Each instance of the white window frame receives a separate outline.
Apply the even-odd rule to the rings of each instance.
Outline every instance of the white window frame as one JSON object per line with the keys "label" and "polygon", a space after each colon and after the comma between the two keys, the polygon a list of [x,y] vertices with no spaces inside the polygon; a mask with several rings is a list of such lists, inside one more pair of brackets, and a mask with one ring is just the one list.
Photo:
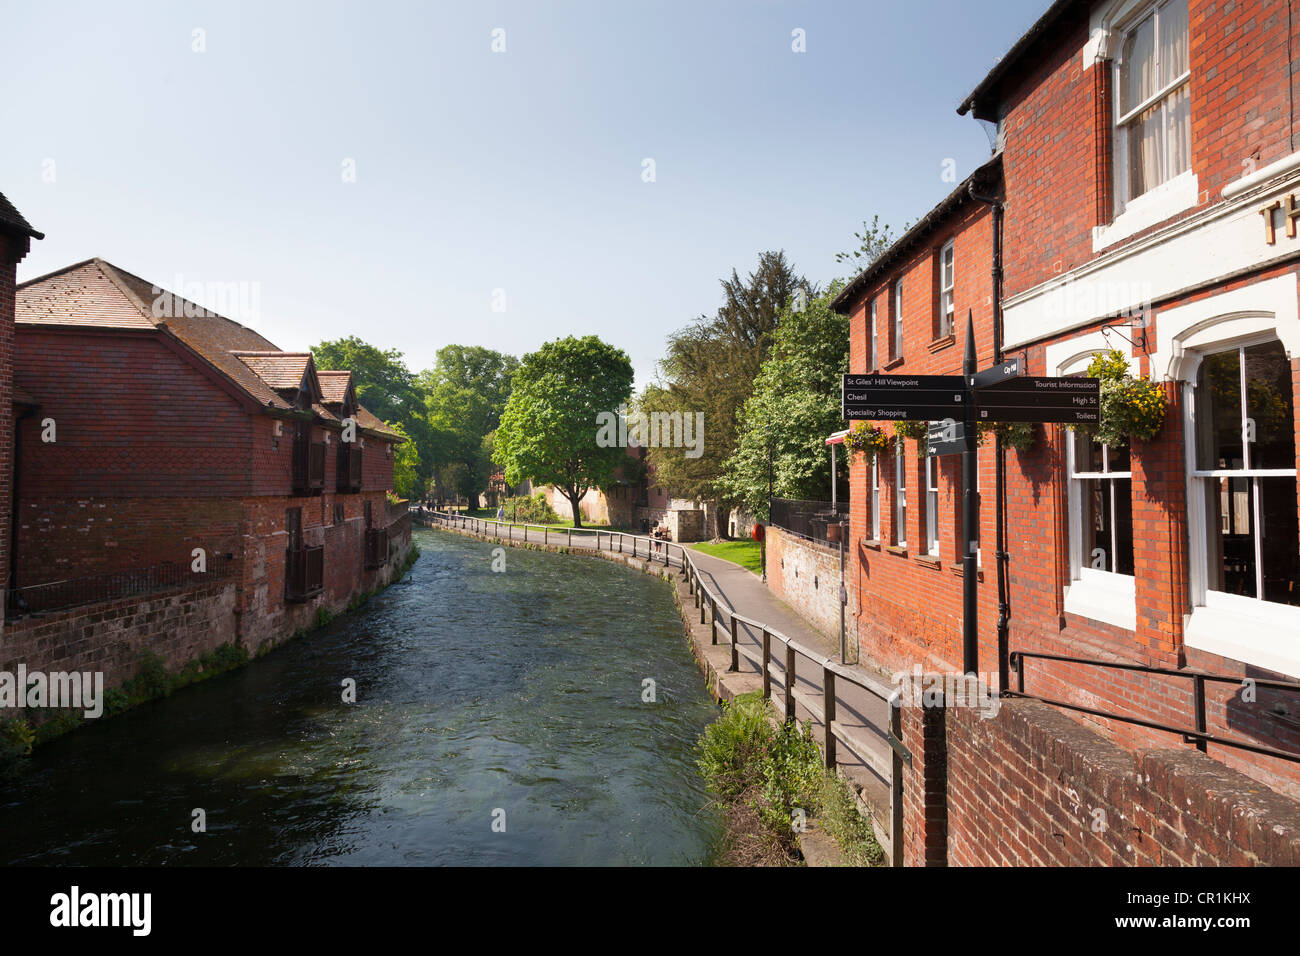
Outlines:
{"label": "white window frame", "polygon": [[870,505],[872,540],[879,541],[881,537],[880,526],[879,463],[878,456],[873,456],[870,474]]}
{"label": "white window frame", "polygon": [[1288,274],[1156,313],[1162,340],[1160,351],[1151,356],[1152,373],[1180,383],[1182,393],[1187,513],[1189,596],[1190,614],[1185,618],[1184,645],[1300,679],[1300,608],[1208,590],[1208,548],[1206,507],[1197,476],[1195,386],[1202,357],[1220,351],[1279,338],[1292,361],[1300,352],[1300,301],[1294,275]]}
{"label": "white window frame", "polygon": [[[1129,196],[1129,130],[1145,112],[1154,106],[1161,105],[1173,94],[1190,82],[1190,50],[1188,69],[1126,112],[1121,114],[1123,51],[1127,36],[1150,18],[1154,18],[1153,70],[1159,77],[1160,34],[1159,11],[1175,0],[1160,0],[1143,6],[1117,29],[1113,66],[1113,119],[1114,215],[1116,219],[1127,210],[1131,203],[1151,194],[1191,172],[1191,157],[1189,149],[1187,169],[1170,172],[1168,165],[1170,154],[1168,147],[1169,124],[1162,108],[1161,115],[1164,120],[1161,125],[1162,143],[1166,164],[1161,181],[1137,196]],[[1189,8],[1189,41],[1190,45],[1190,12]]]}
{"label": "white window frame", "polygon": [[904,441],[897,439],[894,453],[895,465],[893,523],[894,547],[906,549],[907,545],[906,513],[907,509],[906,470],[907,459]]}
{"label": "white window frame", "polygon": [[939,557],[940,551],[938,524],[938,475],[938,457],[932,454],[925,457],[925,516],[926,554],[933,557]]}
{"label": "white window frame", "polygon": [[893,353],[892,357],[895,359],[903,357],[903,319],[902,315],[903,301],[903,281],[900,277],[894,284],[893,294],[892,335]]}
{"label": "white window frame", "polygon": [[[1082,558],[1083,549],[1081,483],[1075,479],[1076,453],[1074,438],[1071,434],[1066,442],[1067,518],[1070,579],[1064,590],[1064,610],[1069,613],[1132,631],[1137,629],[1135,576],[1091,568]],[[1084,373],[1096,354],[1114,348],[1117,343],[1099,330],[1046,346],[1047,374],[1060,377]],[[1128,354],[1130,372],[1136,375],[1141,370],[1137,360]],[[1118,477],[1117,473],[1108,473],[1105,477]],[[1101,473],[1085,473],[1085,478]]]}
{"label": "white window frame", "polygon": [[955,240],[950,240],[940,250],[939,259],[940,281],[939,324],[937,339],[955,334]]}
{"label": "white window frame", "polygon": [[869,309],[868,322],[868,344],[869,362],[867,368],[868,373],[879,368],[878,356],[877,311],[879,295],[872,298]]}

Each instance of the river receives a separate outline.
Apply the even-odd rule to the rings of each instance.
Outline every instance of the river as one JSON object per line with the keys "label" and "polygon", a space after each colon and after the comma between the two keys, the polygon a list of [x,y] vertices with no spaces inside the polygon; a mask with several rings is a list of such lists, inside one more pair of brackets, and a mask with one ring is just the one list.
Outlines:
{"label": "river", "polygon": [[[7,864],[149,865],[670,865],[707,863],[722,830],[694,765],[693,742],[716,714],[684,639],[668,584],[603,560],[505,549],[505,572],[492,571],[493,546],[445,533],[415,530],[422,556],[405,578],[362,607],[240,669],[118,716],[88,725],[47,745],[0,777],[0,862]],[[356,682],[356,704],[342,702],[344,679]],[[191,830],[197,808],[206,817],[206,833]],[[651,679],[655,702],[642,700]]]}

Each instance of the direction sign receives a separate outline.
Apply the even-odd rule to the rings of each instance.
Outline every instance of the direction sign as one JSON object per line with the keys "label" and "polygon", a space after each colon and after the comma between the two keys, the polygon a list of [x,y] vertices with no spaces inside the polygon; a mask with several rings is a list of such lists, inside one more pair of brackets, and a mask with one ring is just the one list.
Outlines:
{"label": "direction sign", "polygon": [[842,414],[845,420],[928,420],[949,417],[962,408],[966,395],[964,378],[953,375],[844,375],[842,383]]}
{"label": "direction sign", "polygon": [[940,456],[959,453],[964,450],[965,427],[964,422],[949,418],[942,421],[931,421],[927,437],[927,449],[929,453]]}
{"label": "direction sign", "polygon": [[970,385],[973,389],[978,390],[1002,383],[1021,374],[1021,360],[1017,358],[1002,363],[980,372],[969,378]]}
{"label": "direction sign", "polygon": [[1035,423],[1096,424],[1100,421],[1098,408],[1073,408],[1059,407],[1055,408],[1016,406],[989,407],[979,406],[977,410],[977,417],[983,421],[1007,423],[1024,422]]}
{"label": "direction sign", "polygon": [[966,387],[965,379],[959,375],[893,375],[875,374],[861,375],[847,374],[843,378],[843,389],[859,388],[932,389],[953,390],[960,391]]}

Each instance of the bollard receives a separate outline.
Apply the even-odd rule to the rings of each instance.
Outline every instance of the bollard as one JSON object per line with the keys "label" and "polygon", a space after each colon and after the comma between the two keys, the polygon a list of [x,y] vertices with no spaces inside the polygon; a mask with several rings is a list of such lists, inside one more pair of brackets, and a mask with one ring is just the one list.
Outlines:
{"label": "bollard", "polygon": [[825,734],[824,758],[826,770],[834,770],[836,766],[836,738],[832,732],[832,726],[836,718],[835,713],[835,673],[824,666],[823,671]]}
{"label": "bollard", "polygon": [[785,720],[796,720],[795,711],[794,686],[796,678],[795,667],[795,651],[791,645],[786,644],[785,703]]}

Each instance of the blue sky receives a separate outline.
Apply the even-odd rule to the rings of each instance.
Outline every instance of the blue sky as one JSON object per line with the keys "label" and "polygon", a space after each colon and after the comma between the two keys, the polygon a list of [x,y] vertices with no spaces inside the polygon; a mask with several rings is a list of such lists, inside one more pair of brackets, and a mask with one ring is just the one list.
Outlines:
{"label": "blue sky", "polygon": [[[445,343],[481,344],[520,355],[559,335],[595,333],[627,350],[644,385],[670,332],[720,304],[719,279],[735,267],[745,274],[763,249],[782,248],[805,275],[823,283],[844,271],[833,261],[865,217],[898,224],[921,215],[953,187],[940,176],[947,158],[962,178],[990,154],[985,132],[954,107],[1046,7],[1048,0],[764,3],[236,3],[50,3],[10,5],[1,16],[0,59],[6,66],[0,189],[46,237],[19,267],[20,281],[96,255],[161,284],[225,283],[256,290],[258,311],[249,323],[285,350],[349,334],[404,352],[413,371],[429,366]],[[806,53],[792,52],[794,29],[805,31]],[[490,49],[497,28],[505,30],[505,53]],[[642,181],[646,158],[654,160],[655,182]],[[504,311],[494,311],[494,290],[504,290]]]}

